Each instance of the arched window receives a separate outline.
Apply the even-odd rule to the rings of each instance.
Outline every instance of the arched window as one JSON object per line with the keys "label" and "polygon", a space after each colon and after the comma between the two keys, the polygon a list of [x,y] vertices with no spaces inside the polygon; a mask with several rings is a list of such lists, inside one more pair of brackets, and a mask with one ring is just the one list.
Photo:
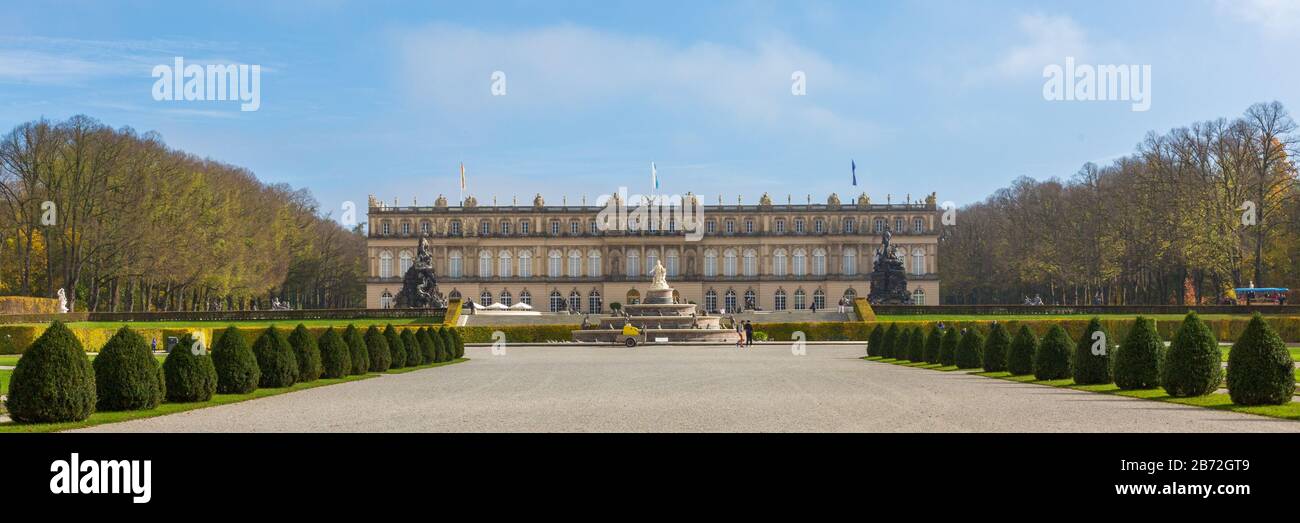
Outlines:
{"label": "arched window", "polygon": [[511,276],[513,268],[513,258],[511,254],[508,250],[503,250],[499,253],[498,276],[505,278],[507,278]]}
{"label": "arched window", "polygon": [[849,276],[856,275],[857,273],[856,248],[845,248],[842,257],[842,273]]}
{"label": "arched window", "polygon": [[410,251],[404,250],[399,253],[399,270],[398,275],[404,275],[413,264],[412,255]]}
{"label": "arched window", "polygon": [[826,250],[819,248],[813,251],[813,264],[812,271],[815,276],[822,276],[826,274]]}
{"label": "arched window", "polygon": [[733,313],[737,311],[737,295],[734,290],[728,289],[724,295],[724,307],[726,312]]}
{"label": "arched window", "polygon": [[576,290],[572,290],[569,296],[568,305],[570,310],[574,312],[581,312],[581,296]]}
{"label": "arched window", "polygon": [[717,273],[717,255],[716,251],[712,249],[705,250],[704,261],[704,277],[716,277]]}
{"label": "arched window", "polygon": [[379,276],[382,278],[390,278],[393,276],[392,255],[390,251],[382,251],[379,256]]}
{"label": "arched window", "polygon": [[717,312],[718,302],[717,292],[710,288],[705,295],[705,308],[706,312]]}
{"label": "arched window", "polygon": [[521,291],[519,298],[520,303],[526,304],[530,306],[532,305],[531,294],[528,290],[524,289],[526,290]]}
{"label": "arched window", "polygon": [[844,291],[843,297],[849,305],[852,305],[855,300],[857,296],[856,290],[850,287]]}
{"label": "arched window", "polygon": [[797,277],[802,277],[807,274],[806,253],[803,249],[796,249],[793,253],[793,275]]}
{"label": "arched window", "polygon": [[787,273],[787,252],[783,249],[778,249],[774,252],[773,259],[773,275],[777,277],[785,277]]}
{"label": "arched window", "polygon": [[674,277],[678,276],[680,263],[679,260],[679,252],[675,249],[670,249],[666,252],[665,261],[665,267],[668,277]]}
{"label": "arched window", "polygon": [[500,303],[508,307],[513,304],[513,298],[511,294],[508,290],[503,289],[500,294]]}
{"label": "arched window", "polygon": [[393,307],[393,295],[389,291],[385,290],[381,296],[379,305],[381,309],[389,309]]}
{"label": "arched window", "polygon": [[[531,276],[532,254],[530,250],[523,250],[519,253],[518,270],[518,276],[524,278],[530,278]],[[521,301],[523,301],[522,294],[521,296]]]}
{"label": "arched window", "polygon": [[478,276],[481,278],[489,278],[492,274],[492,267],[493,261],[491,252],[487,250],[480,251],[479,259]]}
{"label": "arched window", "polygon": [[601,312],[603,308],[602,298],[599,292],[592,290],[588,296],[588,313],[596,314]]}
{"label": "arched window", "polygon": [[813,295],[813,306],[817,309],[825,309],[826,302],[825,301],[825,294],[823,290],[817,289]]}
{"label": "arched window", "polygon": [[757,253],[752,249],[748,249],[744,251],[743,258],[743,275],[747,277],[754,277],[758,275],[757,260]]}
{"label": "arched window", "polygon": [[735,277],[737,273],[737,255],[735,249],[726,249],[724,252],[723,275],[727,277]]}
{"label": "arched window", "polygon": [[913,305],[925,305],[925,292],[919,288],[912,292],[912,299]]}
{"label": "arched window", "polygon": [[548,256],[548,269],[547,273],[549,277],[554,278],[560,277],[562,273],[562,255],[560,251],[554,249],[549,251]]}
{"label": "arched window", "polygon": [[462,296],[459,290],[453,289],[448,295],[449,300],[450,299],[460,299],[463,297]]}
{"label": "arched window", "polygon": [[480,301],[479,305],[486,306],[493,304],[493,296],[489,290],[483,290],[480,295]]}
{"label": "arched window", "polygon": [[913,250],[912,257],[912,270],[913,274],[921,275],[926,273],[925,266],[925,254],[923,250],[919,248]]}
{"label": "arched window", "polygon": [[745,309],[756,309],[758,305],[756,299],[756,293],[752,288],[747,290],[744,295],[744,300],[743,304]]}
{"label": "arched window", "polygon": [[802,310],[806,309],[806,293],[801,289],[797,289],[794,295],[794,309],[798,310]]}
{"label": "arched window", "polygon": [[786,292],[782,289],[778,289],[774,295],[774,310],[786,310],[787,306],[787,297]]}
{"label": "arched window", "polygon": [[597,250],[591,250],[588,254],[588,268],[587,275],[590,277],[600,277],[602,273],[601,256],[600,252]]}
{"label": "arched window", "polygon": [[572,250],[569,252],[568,265],[568,276],[574,278],[580,277],[581,273],[581,266],[582,258],[581,253],[577,250]]}
{"label": "arched window", "polygon": [[561,312],[565,310],[565,305],[563,297],[557,290],[553,290],[549,297],[549,308],[551,312]]}
{"label": "arched window", "polygon": [[461,251],[457,250],[453,250],[449,254],[448,276],[455,278],[460,278],[463,274],[463,255]]}
{"label": "arched window", "polygon": [[634,289],[630,289],[626,294],[626,304],[640,304],[640,292]]}
{"label": "arched window", "polygon": [[632,250],[627,253],[626,275],[630,278],[637,278],[640,274],[640,255],[638,250]]}
{"label": "arched window", "polygon": [[658,261],[658,253],[657,249],[648,249],[646,255],[646,273],[651,274],[654,268]]}

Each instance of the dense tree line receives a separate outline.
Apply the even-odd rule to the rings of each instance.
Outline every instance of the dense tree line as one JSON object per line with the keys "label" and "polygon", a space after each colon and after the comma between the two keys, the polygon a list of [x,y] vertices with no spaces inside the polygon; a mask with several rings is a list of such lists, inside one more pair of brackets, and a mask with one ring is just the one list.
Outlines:
{"label": "dense tree line", "polygon": [[323,214],[308,190],[260,183],[251,171],[169,148],[156,133],[139,133],[128,127],[115,129],[81,115],[57,122],[41,120],[20,124],[0,139],[0,293],[53,297],[59,288],[65,288],[73,310],[106,311],[223,310],[268,308],[273,297],[299,308],[364,307],[365,242],[361,227],[349,232]]}
{"label": "dense tree line", "polygon": [[945,303],[990,304],[1020,302],[1039,294],[1046,303],[1087,304],[1099,299],[1110,304],[1177,304],[1212,303],[1231,295],[1232,287],[1300,287],[1300,220],[1295,156],[1300,148],[1297,126],[1279,102],[1252,105],[1241,117],[1200,122],[1163,133],[1150,132],[1134,153],[1105,166],[1086,164],[1068,181],[1020,178],[981,202],[959,209],[955,225],[945,230],[940,251]]}

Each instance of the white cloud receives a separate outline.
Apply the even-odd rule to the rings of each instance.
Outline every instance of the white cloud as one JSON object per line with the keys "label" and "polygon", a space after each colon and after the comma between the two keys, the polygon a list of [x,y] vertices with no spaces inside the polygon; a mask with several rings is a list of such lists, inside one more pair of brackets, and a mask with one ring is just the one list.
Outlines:
{"label": "white cloud", "polygon": [[1026,15],[1019,18],[1018,25],[1020,29],[1028,38],[1028,42],[1010,49],[995,66],[997,72],[1005,76],[1015,76],[1040,73],[1046,64],[1060,63],[1066,56],[1081,57],[1087,54],[1089,50],[1086,34],[1069,16]]}
{"label": "white cloud", "polygon": [[1300,0],[1218,0],[1217,5],[1220,12],[1225,12],[1237,19],[1261,29],[1264,35],[1270,38],[1279,39],[1297,36],[1296,29],[1300,24]]}

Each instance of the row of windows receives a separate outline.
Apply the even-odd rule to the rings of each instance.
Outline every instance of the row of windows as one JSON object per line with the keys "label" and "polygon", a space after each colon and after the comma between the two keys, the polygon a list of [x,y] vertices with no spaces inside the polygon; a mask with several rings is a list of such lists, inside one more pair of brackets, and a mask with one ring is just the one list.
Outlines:
{"label": "row of windows", "polygon": [[[721,308],[719,305],[719,296],[716,290],[710,289],[705,293],[703,307],[708,312],[733,312],[741,310],[741,305],[745,309],[757,308],[757,295],[751,288],[743,293],[743,302],[739,301],[737,293],[729,288],[722,296]],[[802,310],[810,308],[826,309],[826,293],[821,289],[816,289],[812,294],[811,303],[804,289],[796,289],[791,300],[784,289],[778,289],[773,296],[773,309],[780,311],[789,309]],[[583,296],[576,290],[571,291],[566,299],[557,289],[550,293],[548,305],[551,312],[561,312],[565,311],[582,312]],[[486,306],[499,303],[508,307],[514,304],[514,296],[507,290],[503,290],[497,295],[484,289],[479,296],[479,305]],[[602,313],[603,303],[602,296],[598,291],[592,290],[586,296],[587,313]],[[380,308],[391,308],[394,304],[392,294],[386,291],[380,298]],[[922,289],[915,289],[912,294],[914,305],[924,305],[926,295]],[[518,302],[533,306],[532,294],[525,289],[518,295]],[[629,290],[626,297],[626,303],[635,304],[640,302],[640,293],[635,290]],[[846,303],[852,303],[857,296],[856,291],[851,288],[846,290],[842,297]],[[450,297],[460,298],[459,292],[453,291]]]}
{"label": "row of windows", "polygon": [[[829,232],[827,220],[820,218],[812,219],[811,224],[804,218],[792,218],[788,223],[786,218],[778,218],[773,221],[773,231],[781,235],[790,230],[797,234],[804,234],[810,231],[816,234],[823,234]],[[721,230],[728,235],[742,232],[749,235],[755,232],[756,226],[754,219],[744,219],[742,223],[730,217],[721,221]],[[846,234],[858,233],[857,218],[845,217],[841,223],[841,231]],[[499,220],[496,232],[502,235],[514,235],[515,222],[508,220]],[[910,232],[918,234],[925,232],[925,220],[921,217],[913,217]],[[871,225],[871,231],[876,234],[883,233],[888,223],[885,218],[875,218]],[[710,218],[705,220],[705,233],[717,234],[720,225],[718,219]],[[479,235],[485,236],[493,234],[493,224],[490,220],[479,221]],[[453,219],[449,224],[449,235],[458,236],[462,234],[462,221]],[[908,232],[905,218],[895,217],[891,231]],[[568,222],[568,234],[579,235],[582,227],[579,221],[572,220]],[[560,235],[563,229],[562,221],[554,220],[549,223],[551,235]],[[380,223],[380,234],[385,236],[392,235],[392,222],[385,220]],[[526,235],[531,234],[531,221],[518,221],[519,234]],[[431,222],[422,220],[419,225],[421,235],[431,235]],[[405,220],[399,224],[401,235],[410,235],[412,223]],[[663,229],[670,232],[678,231],[675,218],[669,218]],[[587,222],[588,233],[594,235],[600,232],[598,224],[595,220]],[[659,225],[651,222],[647,228],[652,231],[658,230]]]}

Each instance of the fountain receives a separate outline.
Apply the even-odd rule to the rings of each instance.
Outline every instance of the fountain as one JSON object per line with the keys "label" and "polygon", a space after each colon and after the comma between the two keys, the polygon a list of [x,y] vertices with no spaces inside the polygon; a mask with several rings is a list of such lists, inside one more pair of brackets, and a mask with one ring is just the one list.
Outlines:
{"label": "fountain", "polygon": [[658,261],[652,271],[652,283],[642,303],[623,305],[621,314],[601,317],[595,328],[571,331],[573,340],[579,342],[594,342],[617,343],[625,339],[622,329],[626,325],[631,325],[641,330],[645,342],[693,342],[736,343],[738,335],[733,328],[723,328],[721,317],[699,314],[695,305],[690,303],[677,303],[673,297],[673,289],[666,281],[666,269]]}

